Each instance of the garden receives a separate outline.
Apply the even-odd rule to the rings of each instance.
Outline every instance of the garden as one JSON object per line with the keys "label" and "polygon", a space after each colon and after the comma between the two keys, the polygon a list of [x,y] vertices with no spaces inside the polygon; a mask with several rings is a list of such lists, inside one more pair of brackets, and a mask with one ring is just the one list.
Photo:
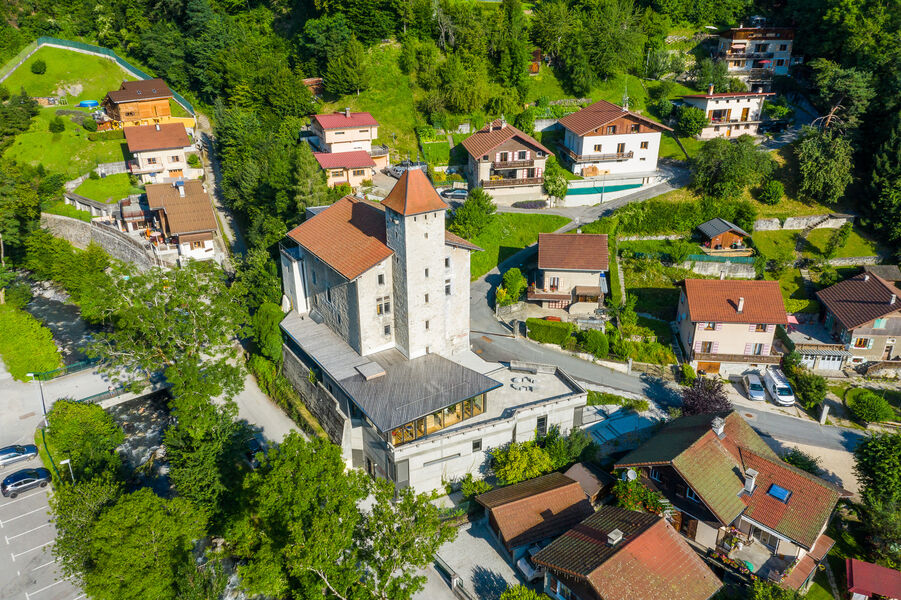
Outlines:
{"label": "garden", "polygon": [[115,203],[131,195],[144,193],[144,189],[136,184],[132,176],[127,173],[120,173],[101,177],[90,177],[75,189],[75,193],[100,202]]}
{"label": "garden", "polygon": [[901,391],[896,389],[861,386],[855,387],[844,383],[829,386],[829,390],[840,398],[858,423],[864,425],[889,421],[894,422],[901,422]]}
{"label": "garden", "polygon": [[536,242],[539,234],[556,231],[571,221],[567,218],[554,215],[510,213],[499,213],[494,216],[488,225],[469,240],[484,250],[473,253],[471,261],[471,278],[475,280],[485,275],[499,264],[520,250]]}

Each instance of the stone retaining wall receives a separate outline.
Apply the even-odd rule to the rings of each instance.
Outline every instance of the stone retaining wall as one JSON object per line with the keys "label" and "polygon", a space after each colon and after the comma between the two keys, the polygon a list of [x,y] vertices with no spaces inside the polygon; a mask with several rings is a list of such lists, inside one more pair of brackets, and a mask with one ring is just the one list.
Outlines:
{"label": "stone retaining wall", "polygon": [[100,246],[115,259],[135,265],[140,270],[146,270],[158,265],[148,245],[147,249],[138,241],[112,227],[95,222],[90,223],[64,216],[42,213],[41,218],[41,226],[56,236],[65,239],[78,248],[85,249],[89,243],[94,242]]}
{"label": "stone retaining wall", "polygon": [[344,432],[347,420],[342,413],[336,398],[318,382],[314,384],[310,380],[310,371],[287,345],[283,345],[283,373],[292,384],[300,395],[305,405],[321,424],[332,442],[340,446],[342,445]]}
{"label": "stone retaining wall", "polygon": [[880,260],[880,256],[865,256],[863,257],[848,257],[834,258],[829,260],[828,263],[833,266],[850,266],[871,265],[878,264]]}
{"label": "stone retaining wall", "polygon": [[782,225],[779,219],[775,218],[764,218],[760,219],[757,219],[754,224],[754,231],[767,231],[780,230],[782,229]]}
{"label": "stone retaining wall", "polygon": [[754,279],[756,275],[753,264],[712,262],[688,261],[680,264],[681,268],[688,269],[700,275],[715,276],[722,276],[734,278]]}
{"label": "stone retaining wall", "polygon": [[802,230],[814,225],[814,229],[837,229],[847,222],[853,223],[856,217],[848,214],[822,214],[796,217],[788,217],[783,224],[777,218],[765,218],[756,220],[754,226],[754,231],[793,230]]}
{"label": "stone retaining wall", "polygon": [[660,235],[638,236],[618,236],[617,241],[647,241],[670,240],[679,240],[685,238],[686,234],[670,234],[668,235]]}

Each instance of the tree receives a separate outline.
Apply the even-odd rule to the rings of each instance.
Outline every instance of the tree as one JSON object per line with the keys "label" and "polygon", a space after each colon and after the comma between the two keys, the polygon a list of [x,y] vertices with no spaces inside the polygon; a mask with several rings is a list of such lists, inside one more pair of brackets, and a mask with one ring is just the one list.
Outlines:
{"label": "tree", "polygon": [[809,410],[813,409],[824,401],[828,390],[825,378],[814,373],[805,367],[799,366],[792,368],[786,369],[785,373],[790,381],[796,397],[805,408]]}
{"label": "tree", "polygon": [[121,272],[109,280],[106,289],[96,291],[105,304],[96,311],[103,320],[114,326],[97,334],[89,353],[103,358],[105,371],[115,378],[134,381],[142,375],[146,377],[162,369],[172,384],[176,398],[193,385],[205,385],[210,397],[235,395],[243,386],[242,369],[234,363],[237,356],[234,340],[247,321],[246,312],[232,289],[227,287],[224,273],[215,264],[193,261],[181,268],[170,270],[154,269],[138,274]]}
{"label": "tree", "polygon": [[59,133],[65,131],[65,122],[60,116],[56,116],[51,119],[49,126],[49,131],[52,133]]}
{"label": "tree", "polygon": [[644,48],[647,37],[640,23],[642,13],[631,0],[602,0],[596,2],[586,3],[582,15],[583,25],[591,24],[585,30],[586,36],[573,38],[572,43],[585,45],[589,62],[593,66],[595,75],[605,78],[637,68],[644,57]]}
{"label": "tree", "polygon": [[504,288],[508,296],[512,302],[517,302],[527,287],[527,281],[518,268],[514,267],[505,272],[502,279]]}
{"label": "tree", "polygon": [[566,197],[568,190],[567,180],[563,168],[559,163],[553,154],[547,158],[545,165],[544,178],[544,188],[549,197],[561,200]]}
{"label": "tree", "polygon": [[801,180],[799,190],[802,195],[826,204],[835,204],[843,195],[852,178],[853,158],[853,150],[850,142],[840,134],[832,130],[822,131],[807,127],[803,132],[795,148]]}
{"label": "tree", "polygon": [[692,75],[695,83],[695,88],[707,90],[711,84],[713,85],[715,93],[723,93],[729,91],[729,86],[728,67],[725,61],[715,61],[709,58],[704,58],[696,62]]}
{"label": "tree", "polygon": [[607,358],[609,351],[609,340],[605,333],[596,329],[589,329],[578,333],[579,338],[582,349],[592,354],[595,358],[602,359]]}
{"label": "tree", "polygon": [[499,481],[506,485],[512,484],[539,476],[552,471],[554,467],[547,452],[533,441],[526,442],[512,442],[500,448],[494,449],[492,453],[492,468]]}
{"label": "tree", "polygon": [[327,70],[323,80],[326,90],[337,95],[342,95],[354,93],[358,94],[369,87],[371,78],[369,57],[364,47],[354,36],[346,43],[341,52],[334,57],[330,57]]}
{"label": "tree", "polygon": [[328,205],[332,202],[328,188],[326,174],[321,168],[313,155],[312,150],[308,144],[300,144],[297,154],[295,174],[296,179],[295,194],[296,205],[299,213],[303,213],[307,207]]}
{"label": "tree", "polygon": [[852,225],[850,222],[846,222],[838,229],[831,234],[827,242],[824,254],[829,259],[834,258],[838,251],[846,246],[852,231]]}
{"label": "tree", "polygon": [[901,560],[901,433],[877,433],[866,437],[854,450],[855,463],[854,470],[861,485],[861,495],[863,499],[863,511],[865,516],[862,520],[869,535],[868,540],[878,555],[896,564]]}
{"label": "tree", "polygon": [[853,129],[860,125],[860,118],[866,110],[869,103],[876,93],[873,87],[873,77],[871,73],[855,68],[843,68],[838,64],[824,58],[819,58],[810,63],[814,73],[814,84],[817,89],[816,101],[823,110],[827,112],[823,124],[823,129],[829,129],[837,122],[842,128]]}
{"label": "tree", "polygon": [[282,339],[279,324],[285,316],[279,305],[269,302],[262,304],[252,318],[253,334],[260,353],[277,364],[281,364],[282,356]]}
{"label": "tree", "polygon": [[860,392],[851,396],[847,401],[847,405],[855,417],[867,423],[876,423],[893,419],[894,415],[894,410],[887,400],[883,397],[869,390],[861,390]]}
{"label": "tree", "polygon": [[499,600],[541,600],[542,596],[533,590],[521,584],[508,587],[500,596]]}
{"label": "tree", "polygon": [[83,403],[62,399],[55,402],[47,417],[51,430],[53,447],[61,454],[56,459],[69,458],[77,479],[98,477],[106,473],[116,475],[121,463],[120,458],[115,449],[124,442],[124,432],[114,419],[97,404]]}
{"label": "tree", "polygon": [[800,597],[796,591],[789,588],[784,588],[776,584],[757,579],[752,586],[748,598],[750,600],[798,600]]}
{"label": "tree", "polygon": [[685,415],[692,415],[722,412],[731,410],[732,405],[727,396],[724,385],[723,380],[704,377],[697,377],[690,387],[683,388],[682,393],[683,411]]}
{"label": "tree", "polygon": [[527,69],[530,58],[531,46],[528,36],[528,25],[520,0],[503,0],[496,10],[494,20],[490,28],[490,40],[488,50],[488,56],[495,68],[497,79],[511,88],[517,88],[523,86],[527,79]]}
{"label": "tree", "polygon": [[566,2],[562,0],[551,0],[553,1],[539,3],[533,10],[530,33],[532,41],[549,57],[555,58],[561,55],[570,42],[570,38],[574,18]]}
{"label": "tree", "polygon": [[268,252],[259,248],[254,248],[245,253],[237,266],[235,280],[232,286],[232,290],[237,297],[241,299],[248,311],[255,311],[266,302],[280,305],[282,297],[281,281],[278,275],[277,265]]}
{"label": "tree", "polygon": [[558,427],[554,426],[548,430],[547,434],[537,440],[538,445],[546,452],[551,462],[552,470],[561,469],[577,461],[585,450],[591,443],[591,439],[583,429],[575,428],[566,436],[561,434]]}
{"label": "tree", "polygon": [[782,454],[782,459],[789,464],[803,470],[816,476],[822,475],[823,471],[820,465],[821,459],[805,452],[796,447],[790,449]]}
{"label": "tree", "polygon": [[869,210],[874,217],[873,225],[885,235],[897,247],[901,247],[901,157],[901,113],[893,115],[892,124],[887,137],[876,153],[870,179]]}
{"label": "tree", "polygon": [[45,73],[47,69],[47,66],[45,61],[41,59],[37,59],[31,63],[30,68],[31,72],[34,74],[40,75]]}
{"label": "tree", "polygon": [[763,185],[760,191],[758,199],[762,203],[770,205],[775,205],[779,203],[785,194],[784,185],[779,181],[775,179],[768,179]]}
{"label": "tree", "polygon": [[98,600],[142,600],[148,598],[163,600],[176,600],[180,582],[179,572],[193,560],[191,553],[196,540],[205,534],[206,518],[192,503],[182,498],[167,500],[157,497],[150,488],[143,488],[135,492],[121,497],[117,503],[102,512],[96,522],[90,544],[93,568],[84,575],[84,590],[89,596]]}
{"label": "tree", "polygon": [[709,123],[707,116],[702,109],[692,106],[684,105],[678,108],[678,115],[676,125],[676,133],[682,137],[692,137],[698,135]]}
{"label": "tree", "polygon": [[749,135],[742,135],[733,142],[722,138],[715,138],[705,143],[698,152],[692,164],[693,185],[698,190],[715,198],[722,199],[731,199],[738,198],[746,187],[754,185],[769,175],[774,167],[774,161],[765,148],[757,146]]}
{"label": "tree", "polygon": [[493,220],[496,207],[490,196],[481,188],[475,188],[470,191],[467,199],[455,212],[449,228],[453,232],[471,241],[489,226]]}

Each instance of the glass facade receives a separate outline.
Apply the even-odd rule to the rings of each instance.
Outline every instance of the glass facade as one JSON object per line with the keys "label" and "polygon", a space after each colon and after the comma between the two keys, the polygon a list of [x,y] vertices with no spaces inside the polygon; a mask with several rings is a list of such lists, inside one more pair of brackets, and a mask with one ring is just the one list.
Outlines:
{"label": "glass facade", "polygon": [[391,431],[390,438],[395,447],[426,436],[461,422],[482,414],[485,410],[486,404],[485,393],[455,404],[406,424]]}

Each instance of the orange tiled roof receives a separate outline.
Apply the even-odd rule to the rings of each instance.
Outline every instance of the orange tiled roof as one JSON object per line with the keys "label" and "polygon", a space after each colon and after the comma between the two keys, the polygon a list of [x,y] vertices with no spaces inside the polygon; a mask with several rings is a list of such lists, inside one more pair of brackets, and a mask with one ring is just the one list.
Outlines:
{"label": "orange tiled roof", "polygon": [[386,207],[402,215],[407,216],[447,209],[447,205],[439,196],[425,174],[421,169],[408,169],[401,176],[386,198],[381,202],[382,206]]}
{"label": "orange tiled roof", "polygon": [[607,271],[609,259],[608,248],[608,236],[604,234],[564,234],[540,233],[538,241],[538,268],[543,269],[555,269],[597,271]]}
{"label": "orange tiled roof", "polygon": [[525,143],[543,151],[548,155],[553,153],[532,137],[506,122],[497,119],[462,141],[462,144],[469,154],[477,159],[489,153],[503,142],[515,137]]}
{"label": "orange tiled roof", "polygon": [[[689,315],[692,322],[787,324],[787,316],[779,282],[773,281],[749,280],[745,281],[731,280],[710,280],[688,279],[683,283],[688,305]],[[743,311],[738,313],[739,298],[744,298]]]}
{"label": "orange tiled roof", "polygon": [[574,113],[564,116],[557,122],[578,136],[582,136],[618,118],[630,116],[643,122],[647,125],[660,131],[672,131],[672,129],[636,113],[626,110],[619,106],[604,100],[601,100]]}
{"label": "orange tiled roof", "polygon": [[163,124],[128,127],[123,129],[129,151],[136,152],[183,148],[190,146],[190,141],[183,123],[167,123]]}

